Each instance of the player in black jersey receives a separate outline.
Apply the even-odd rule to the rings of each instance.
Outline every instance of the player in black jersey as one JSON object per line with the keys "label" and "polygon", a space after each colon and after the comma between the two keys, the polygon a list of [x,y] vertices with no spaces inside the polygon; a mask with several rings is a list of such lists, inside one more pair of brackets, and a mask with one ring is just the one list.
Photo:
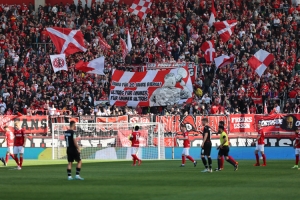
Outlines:
{"label": "player in black jersey", "polygon": [[72,164],[74,161],[74,159],[77,163],[75,180],[84,180],[81,176],[80,178],[80,173],[82,162],[80,156],[80,149],[78,145],[76,140],[76,136],[74,131],[76,127],[76,123],[75,121],[71,121],[70,124],[70,129],[64,132],[65,142],[66,140],[67,154],[68,165],[67,170],[68,176],[68,180],[73,180],[72,176],[71,175]]}
{"label": "player in black jersey", "polygon": [[[202,120],[202,124],[204,127],[202,134],[203,136],[203,142],[201,146],[201,158],[203,163],[205,167],[205,169],[201,172],[212,172],[212,160],[210,155],[211,153],[212,144],[211,139],[211,129],[208,125],[208,120],[207,118],[203,118]],[[207,157],[207,161],[206,159],[205,157]]]}

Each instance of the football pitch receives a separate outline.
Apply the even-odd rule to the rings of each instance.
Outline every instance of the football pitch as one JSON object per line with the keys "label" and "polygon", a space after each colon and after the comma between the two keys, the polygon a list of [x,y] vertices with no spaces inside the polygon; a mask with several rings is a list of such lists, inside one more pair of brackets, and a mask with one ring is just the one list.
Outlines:
{"label": "football pitch", "polygon": [[[0,199],[29,199],[58,200],[79,199],[86,200],[90,199],[131,200],[138,199],[136,200],[151,199],[156,200],[199,199],[222,200],[231,199],[256,200],[295,199],[299,197],[299,190],[300,170],[291,169],[295,161],[269,161],[267,167],[252,167],[253,161],[239,161],[239,171],[234,171],[232,166],[225,162],[225,171],[209,173],[200,173],[203,169],[202,163],[198,161],[198,166],[195,168],[191,162],[187,162],[185,168],[180,168],[181,161],[143,161],[142,165],[133,167],[130,161],[91,161],[83,160],[83,164],[81,175],[86,180],[82,181],[75,180],[71,181],[67,181],[66,165],[66,161],[60,161],[24,160],[24,165],[22,170],[14,170],[14,162],[10,160],[10,166],[6,167],[0,167]],[[75,164],[71,173],[74,177],[75,171]],[[217,160],[213,160],[214,167]]]}

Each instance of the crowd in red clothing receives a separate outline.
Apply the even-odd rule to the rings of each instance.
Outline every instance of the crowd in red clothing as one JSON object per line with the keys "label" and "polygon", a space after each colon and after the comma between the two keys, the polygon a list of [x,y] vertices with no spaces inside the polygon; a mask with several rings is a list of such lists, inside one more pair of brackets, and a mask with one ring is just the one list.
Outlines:
{"label": "crowd in red clothing", "polygon": [[[299,57],[300,33],[300,6],[296,6],[292,2],[286,1],[218,0],[214,0],[217,13],[216,21],[235,19],[239,21],[230,40],[226,43],[221,42],[214,28],[207,25],[210,14],[211,2],[202,0],[182,0],[171,3],[159,1],[152,4],[151,11],[144,21],[127,12],[129,5],[114,3],[94,3],[90,6],[76,5],[68,3],[40,5],[36,12],[34,5],[0,5],[0,96],[0,114],[12,114],[19,112],[24,114],[33,113],[39,110],[67,110],[75,114],[88,114],[107,115],[156,113],[161,114],[219,114],[242,113],[264,113],[263,105],[267,105],[269,112],[300,113],[300,61]],[[117,108],[108,104],[98,104],[108,102],[111,69],[131,70],[139,70],[139,66],[144,66],[146,62],[168,62],[173,60],[180,62],[195,62],[198,67],[198,78],[194,84],[195,94],[193,103],[166,107],[138,108]],[[77,53],[67,57],[69,70],[53,73],[49,56],[56,53],[45,28],[54,26],[79,29],[83,32],[88,51],[84,53]],[[200,48],[202,43],[210,39],[215,40],[216,51],[217,57],[223,54],[236,55],[235,63],[217,70],[214,65],[205,61],[204,54]],[[274,54],[275,58],[262,77],[258,77],[254,71],[248,66],[247,61],[259,48]],[[86,74],[73,68],[79,60],[90,61],[103,55],[106,57],[105,76]],[[119,42],[120,38],[126,38],[126,30],[130,31],[133,47],[130,53],[123,60]],[[161,48],[155,47],[153,40],[156,37],[160,38],[171,56],[163,52]],[[111,47],[111,51],[104,51],[99,48],[99,38],[104,38]]]}

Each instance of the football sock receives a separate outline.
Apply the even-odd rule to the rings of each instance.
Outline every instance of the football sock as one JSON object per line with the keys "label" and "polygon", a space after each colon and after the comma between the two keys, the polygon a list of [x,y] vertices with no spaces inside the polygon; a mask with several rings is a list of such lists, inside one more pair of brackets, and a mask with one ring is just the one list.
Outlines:
{"label": "football sock", "polygon": [[20,164],[19,162],[20,167],[22,167],[23,159],[23,157],[20,157]]}
{"label": "football sock", "polygon": [[220,160],[221,164],[220,162],[220,168],[224,168],[224,156],[222,156]]}
{"label": "football sock", "polygon": [[208,157],[208,162],[210,170],[212,167],[212,161],[211,157]]}
{"label": "football sock", "polygon": [[15,157],[15,161],[19,167],[19,162],[18,157]]}
{"label": "football sock", "polygon": [[232,162],[236,164],[236,162],[233,157],[229,156],[228,157]]}
{"label": "football sock", "polygon": [[81,168],[76,168],[76,175],[79,175],[80,173]]}
{"label": "football sock", "polygon": [[194,159],[190,156],[186,156],[190,161],[194,162]]}
{"label": "football sock", "polygon": [[[218,169],[221,169],[222,159],[218,159]],[[224,158],[223,159],[224,161]]]}
{"label": "football sock", "polygon": [[266,165],[266,158],[265,154],[262,154],[263,160],[264,165]]}
{"label": "football sock", "polygon": [[294,164],[298,165],[299,161],[299,155],[296,155],[296,163]]}
{"label": "football sock", "polygon": [[135,155],[132,155],[133,159],[133,165],[137,164],[136,163],[136,160]]}
{"label": "football sock", "polygon": [[71,177],[71,169],[67,169],[68,178],[69,177]]}
{"label": "football sock", "polygon": [[256,158],[256,163],[259,164],[259,155],[257,154],[255,154]]}
{"label": "football sock", "polygon": [[8,163],[9,157],[9,155],[6,155],[5,162]]}
{"label": "football sock", "polygon": [[182,165],[186,164],[185,163],[185,156],[182,156]]}
{"label": "football sock", "polygon": [[207,168],[208,168],[206,159],[204,158],[206,157],[203,157],[201,158],[203,163],[206,169]]}
{"label": "football sock", "polygon": [[226,160],[228,162],[234,166],[236,165],[236,162],[229,158]]}
{"label": "football sock", "polygon": [[138,155],[133,155],[133,156],[137,161],[141,160],[136,156]]}

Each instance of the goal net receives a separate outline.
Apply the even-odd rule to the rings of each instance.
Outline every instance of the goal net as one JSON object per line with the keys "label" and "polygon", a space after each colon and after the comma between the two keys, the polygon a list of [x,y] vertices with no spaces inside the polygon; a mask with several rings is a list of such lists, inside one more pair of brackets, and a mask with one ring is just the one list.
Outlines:
{"label": "goal net", "polygon": [[[132,159],[130,147],[131,147],[131,141],[129,140],[129,136],[132,132],[133,128],[136,124],[130,123],[76,123],[76,128],[75,132],[77,141],[81,149],[81,159],[100,159],[107,160],[128,159]],[[165,159],[163,124],[159,123],[139,123],[141,136],[139,140],[140,146],[138,156],[142,159]],[[52,123],[52,159],[66,159],[66,143],[64,137],[64,133],[69,127],[69,123]]]}

